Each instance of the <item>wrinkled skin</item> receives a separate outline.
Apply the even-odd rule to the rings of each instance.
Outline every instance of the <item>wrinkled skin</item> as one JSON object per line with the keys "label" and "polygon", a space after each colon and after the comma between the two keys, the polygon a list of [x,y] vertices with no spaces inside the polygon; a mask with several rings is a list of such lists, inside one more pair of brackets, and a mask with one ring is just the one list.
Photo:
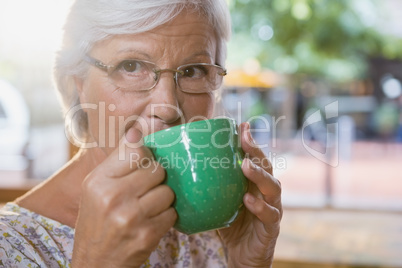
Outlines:
{"label": "wrinkled skin", "polygon": [[250,187],[243,200],[247,209],[231,227],[220,230],[220,234],[228,250],[229,258],[229,267],[270,267],[272,264],[276,240],[279,234],[280,225],[280,221],[282,217],[281,192],[280,182],[272,176],[272,165],[255,143],[250,134],[250,128],[248,123],[240,124],[241,132],[242,149],[249,157],[243,161],[242,169],[244,174],[249,180]]}

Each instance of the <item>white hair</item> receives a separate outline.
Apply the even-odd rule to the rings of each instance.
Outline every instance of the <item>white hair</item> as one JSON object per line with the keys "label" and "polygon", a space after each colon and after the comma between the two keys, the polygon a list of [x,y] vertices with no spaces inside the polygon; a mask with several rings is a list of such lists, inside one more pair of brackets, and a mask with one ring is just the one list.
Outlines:
{"label": "white hair", "polygon": [[90,52],[94,44],[115,35],[128,34],[134,34],[146,32],[164,24],[176,17],[184,9],[201,14],[216,31],[217,43],[217,62],[223,65],[226,58],[226,42],[230,39],[231,28],[229,11],[225,0],[75,0],[67,17],[64,32],[62,45],[56,56],[54,71],[54,77],[61,101],[65,118],[67,134],[73,137],[85,138],[88,130],[88,120],[85,112],[80,109],[69,119],[69,110],[80,105],[79,97],[74,81],[75,77],[84,78],[89,66],[83,60],[86,54]]}

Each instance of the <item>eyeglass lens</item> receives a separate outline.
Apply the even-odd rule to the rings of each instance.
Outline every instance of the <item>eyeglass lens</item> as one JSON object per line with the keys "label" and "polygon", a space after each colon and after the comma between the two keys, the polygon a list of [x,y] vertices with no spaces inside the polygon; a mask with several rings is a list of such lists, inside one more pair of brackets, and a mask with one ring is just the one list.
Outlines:
{"label": "eyeglass lens", "polygon": [[[135,91],[142,91],[151,89],[155,86],[159,79],[161,71],[167,71],[167,70],[161,69],[153,63],[135,60],[125,60],[120,63],[108,71],[110,77],[115,85],[123,89]],[[216,89],[221,85],[223,69],[213,65],[203,64],[191,64],[189,65],[184,65],[179,67],[176,73],[176,81],[180,89],[185,92],[196,93],[202,93],[212,91]]]}

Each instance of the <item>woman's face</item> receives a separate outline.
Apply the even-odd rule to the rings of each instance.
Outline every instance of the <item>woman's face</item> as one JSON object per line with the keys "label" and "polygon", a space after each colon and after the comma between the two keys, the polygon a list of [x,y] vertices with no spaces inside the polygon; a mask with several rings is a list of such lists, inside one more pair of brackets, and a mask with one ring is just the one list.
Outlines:
{"label": "woman's face", "polygon": [[[90,138],[107,154],[117,147],[120,139],[130,128],[138,128],[144,136],[153,132],[193,120],[198,120],[212,117],[214,102],[214,93],[192,94],[184,93],[176,86],[172,72],[163,72],[157,85],[152,90],[139,92],[125,90],[117,87],[111,81],[106,72],[91,65],[87,77],[83,80],[76,81],[79,92],[81,104],[88,103],[93,104],[84,110],[88,116]],[[96,44],[90,53],[90,56],[108,65],[116,64],[127,59],[136,59],[149,61],[154,63],[163,69],[175,69],[181,65],[193,63],[205,63],[216,64],[216,57],[217,43],[214,30],[203,18],[191,13],[182,13],[172,21],[151,31],[133,35],[120,35]]]}

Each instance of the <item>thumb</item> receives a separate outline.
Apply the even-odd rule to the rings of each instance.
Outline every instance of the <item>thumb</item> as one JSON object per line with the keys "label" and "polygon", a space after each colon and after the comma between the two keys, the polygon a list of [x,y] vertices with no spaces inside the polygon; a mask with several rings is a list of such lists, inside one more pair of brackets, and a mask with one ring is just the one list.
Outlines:
{"label": "thumb", "polygon": [[120,140],[118,148],[111,153],[103,163],[103,168],[106,170],[110,177],[121,177],[126,175],[134,171],[139,168],[138,162],[139,163],[153,159],[153,156],[150,150],[143,145],[142,132],[135,128],[129,128]]}
{"label": "thumb", "polygon": [[143,147],[143,143],[142,132],[139,130],[135,128],[131,127],[124,133],[119,143],[118,154],[118,159],[121,160],[127,159],[128,155],[134,150],[135,151]]}
{"label": "thumb", "polygon": [[131,148],[138,148],[142,146],[143,144],[143,134],[139,129],[132,127],[131,127],[124,133],[120,141],[120,144],[124,144],[128,147]]}

